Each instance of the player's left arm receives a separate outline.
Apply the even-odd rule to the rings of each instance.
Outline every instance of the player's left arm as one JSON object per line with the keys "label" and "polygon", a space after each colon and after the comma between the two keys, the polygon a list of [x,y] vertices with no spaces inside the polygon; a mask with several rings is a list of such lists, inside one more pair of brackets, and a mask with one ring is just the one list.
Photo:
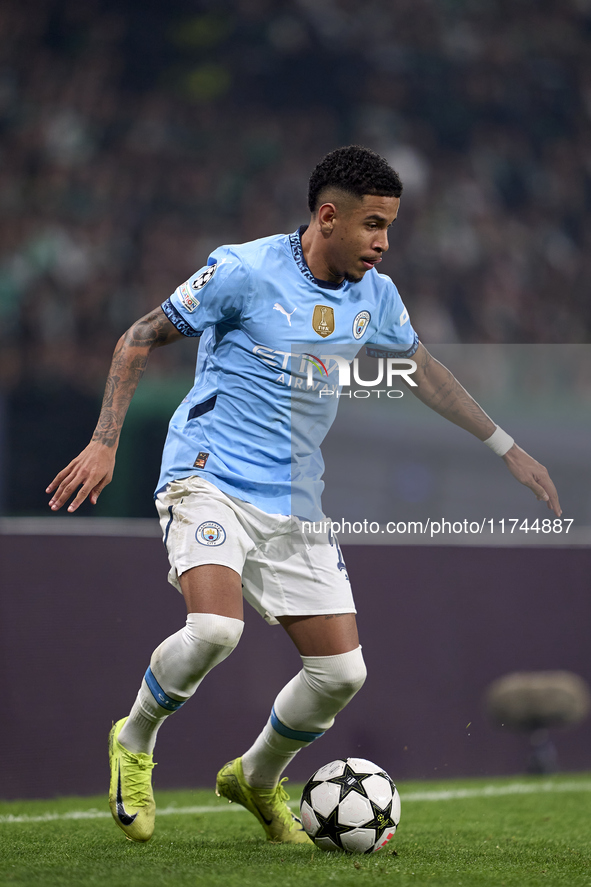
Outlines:
{"label": "player's left arm", "polygon": [[[474,435],[481,441],[487,441],[496,430],[497,426],[448,369],[433,357],[421,343],[411,358],[417,363],[417,370],[411,376],[417,387],[408,386],[410,391],[421,401],[445,418]],[[514,443],[502,457],[509,470],[517,480],[531,489],[539,500],[546,501],[549,508],[559,517],[562,513],[555,486],[548,473],[547,469]]]}

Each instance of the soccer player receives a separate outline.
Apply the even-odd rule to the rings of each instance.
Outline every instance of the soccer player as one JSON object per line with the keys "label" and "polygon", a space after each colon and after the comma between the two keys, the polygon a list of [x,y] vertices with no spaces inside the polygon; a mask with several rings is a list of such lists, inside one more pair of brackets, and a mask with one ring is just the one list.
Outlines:
{"label": "soccer player", "polygon": [[116,345],[97,426],[89,445],[49,484],[50,508],[56,512],[74,495],[68,511],[73,513],[88,496],[94,505],[113,475],[116,451],[126,411],[152,350],[187,336],[200,337],[195,384],[171,419],[155,497],[171,567],[168,580],[184,594],[188,612],[186,625],[155,649],[130,714],[113,725],[109,745],[111,765],[110,807],[116,822],[131,840],[147,841],[152,835],[156,813],[150,778],[157,731],[165,720],[192,696],[207,673],[232,652],[243,630],[243,595],[270,623],[281,623],[302,656],[302,670],[278,693],[269,719],[251,748],[218,772],[216,792],[253,812],[273,842],[310,843],[300,823],[288,808],[281,774],[296,753],[326,731],[364,682],[366,673],[356,626],[354,601],[338,543],[330,531],[305,535],[301,520],[319,520],[322,465],[319,446],[334,416],[337,397],[314,397],[315,386],[308,387],[307,360],[318,364],[318,347],[350,360],[363,345],[375,356],[416,361],[411,391],[427,405],[501,454],[511,473],[560,516],[557,492],[546,470],[499,429],[444,366],[432,358],[417,337],[395,285],[376,268],[388,248],[388,229],[397,217],[403,185],[384,159],[364,148],[352,145],[329,153],[312,172],[309,188],[310,223],[295,232],[214,250],[206,266],[188,279],[159,307],[132,325]]}

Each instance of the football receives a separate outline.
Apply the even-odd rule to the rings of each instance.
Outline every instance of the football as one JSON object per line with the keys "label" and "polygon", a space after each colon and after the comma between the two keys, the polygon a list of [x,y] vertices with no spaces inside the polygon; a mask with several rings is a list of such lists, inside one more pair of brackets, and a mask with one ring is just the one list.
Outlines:
{"label": "football", "polygon": [[352,853],[369,854],[383,847],[394,835],[400,820],[401,811],[400,798],[395,785],[387,773],[380,767],[367,760],[356,758],[347,758],[334,761],[322,767],[309,779],[304,788],[300,804],[301,818],[304,829],[317,846],[324,850],[339,850]]}

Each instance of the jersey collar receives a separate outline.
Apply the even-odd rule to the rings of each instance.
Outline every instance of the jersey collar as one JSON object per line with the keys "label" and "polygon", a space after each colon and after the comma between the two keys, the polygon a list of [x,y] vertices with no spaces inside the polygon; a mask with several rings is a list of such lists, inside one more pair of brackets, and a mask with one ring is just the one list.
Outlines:
{"label": "jersey collar", "polygon": [[314,277],[304,257],[301,241],[301,237],[308,227],[307,225],[302,225],[296,231],[289,235],[289,239],[293,257],[301,272],[307,279],[321,288],[326,289],[339,290],[344,286],[345,280],[338,284],[331,282],[318,279]]}

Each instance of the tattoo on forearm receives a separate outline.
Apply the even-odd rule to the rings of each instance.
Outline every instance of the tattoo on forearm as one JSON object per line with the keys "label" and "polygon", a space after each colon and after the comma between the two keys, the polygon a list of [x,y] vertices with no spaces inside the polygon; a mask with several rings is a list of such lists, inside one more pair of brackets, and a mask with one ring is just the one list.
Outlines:
{"label": "tattoo on forearm", "polygon": [[[160,309],[156,309],[134,324],[119,342],[115,350],[106,384],[100,416],[92,440],[98,441],[109,448],[116,445],[130,401],[147,365],[149,354],[152,349],[168,343],[178,337],[178,333]],[[139,350],[130,360],[130,348]]]}
{"label": "tattoo on forearm", "polygon": [[92,441],[97,441],[108,447],[113,447],[117,442],[121,426],[117,413],[114,410],[102,408],[97,425],[92,437]]}
{"label": "tattoo on forearm", "polygon": [[448,369],[437,361],[424,349],[420,359],[420,371],[426,375],[426,385],[422,385],[413,391],[425,404],[449,420],[474,433],[488,433],[491,420],[481,407],[463,387]]}
{"label": "tattoo on forearm", "polygon": [[434,409],[448,416],[456,415],[461,416],[466,414],[478,420],[482,421],[485,417],[481,408],[449,371],[445,370],[445,376],[430,393],[426,402]]}

